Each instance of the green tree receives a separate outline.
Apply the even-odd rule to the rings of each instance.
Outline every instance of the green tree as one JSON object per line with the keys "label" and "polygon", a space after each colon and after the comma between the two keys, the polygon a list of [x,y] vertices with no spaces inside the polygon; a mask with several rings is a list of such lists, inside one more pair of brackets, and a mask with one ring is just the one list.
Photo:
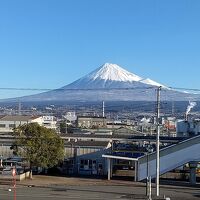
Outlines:
{"label": "green tree", "polygon": [[27,124],[20,126],[14,130],[15,136],[16,134],[16,139],[14,145],[17,145],[17,154],[23,157],[29,161],[30,165],[30,171],[31,171],[30,175],[32,178],[32,168],[33,166],[46,168],[52,167],[56,165],[61,161],[63,160],[64,156],[64,143],[62,139],[60,137],[54,130],[45,128],[41,126],[36,123],[29,123],[31,124]]}

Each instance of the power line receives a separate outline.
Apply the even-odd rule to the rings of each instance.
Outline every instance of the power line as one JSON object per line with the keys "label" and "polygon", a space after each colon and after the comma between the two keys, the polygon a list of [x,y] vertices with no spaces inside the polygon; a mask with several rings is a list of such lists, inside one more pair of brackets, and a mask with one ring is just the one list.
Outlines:
{"label": "power line", "polygon": [[[59,90],[63,91],[67,90],[71,91],[76,90],[129,90],[146,89],[157,89],[157,86],[151,86],[147,87],[132,87],[116,88],[60,88],[56,89],[52,88],[32,88],[16,87],[0,87],[0,90],[14,90],[31,91],[59,91]],[[176,90],[181,90],[196,91],[200,92],[200,89],[196,88],[191,88],[175,87],[168,87],[166,88],[162,88],[162,91],[167,91],[167,89]]]}
{"label": "power line", "polygon": [[104,90],[130,90],[147,89],[155,89],[155,87],[145,87],[129,88],[79,88],[81,89],[75,88],[61,88],[57,89],[41,88],[25,88],[9,87],[1,87],[0,90],[16,90],[20,91],[18,90],[25,91],[80,91],[85,90],[83,91],[88,90],[101,90],[99,91]]}

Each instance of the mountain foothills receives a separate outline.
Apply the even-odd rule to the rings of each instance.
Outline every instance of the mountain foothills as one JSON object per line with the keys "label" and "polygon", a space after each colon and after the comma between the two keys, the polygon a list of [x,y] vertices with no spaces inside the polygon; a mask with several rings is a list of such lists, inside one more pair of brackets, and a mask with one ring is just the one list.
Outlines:
{"label": "mountain foothills", "polygon": [[[192,94],[176,91],[169,88],[148,78],[143,78],[132,73],[126,70],[115,64],[106,63],[87,75],[75,81],[70,84],[58,89],[34,95],[26,96],[20,98],[20,101],[103,101],[101,100],[110,101],[156,101],[156,94],[155,90],[160,86],[162,87],[161,99],[166,100],[170,100],[178,101],[187,100],[191,98],[197,98],[200,96]],[[10,99],[11,101],[15,99]]]}

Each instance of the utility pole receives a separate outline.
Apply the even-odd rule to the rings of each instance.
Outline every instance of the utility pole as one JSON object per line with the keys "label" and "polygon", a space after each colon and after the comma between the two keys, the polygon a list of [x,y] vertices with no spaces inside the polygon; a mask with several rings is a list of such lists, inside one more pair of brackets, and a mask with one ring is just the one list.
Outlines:
{"label": "utility pole", "polygon": [[156,145],[157,149],[156,147],[156,196],[159,196],[159,183],[160,167],[160,151],[159,153],[160,149],[160,98],[161,86],[159,86],[157,90],[157,130]]}
{"label": "utility pole", "polygon": [[102,114],[104,118],[105,116],[105,104],[103,100],[102,107],[102,111],[103,113]]}

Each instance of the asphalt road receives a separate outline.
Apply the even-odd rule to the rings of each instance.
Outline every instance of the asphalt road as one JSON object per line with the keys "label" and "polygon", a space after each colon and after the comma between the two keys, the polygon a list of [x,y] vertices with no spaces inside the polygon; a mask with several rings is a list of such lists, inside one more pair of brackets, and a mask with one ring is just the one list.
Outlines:
{"label": "asphalt road", "polygon": [[[81,182],[81,180],[77,178],[77,183],[73,185],[67,184],[57,183],[50,184],[39,186],[29,187],[26,184],[22,185],[18,185],[16,191],[16,200],[52,200],[50,199],[61,200],[65,199],[68,200],[126,200],[135,199],[137,200],[146,199],[145,194],[145,184],[129,182],[123,182],[115,181],[109,182],[105,180],[100,182],[95,182],[95,180],[92,181],[92,185],[90,180],[85,180]],[[183,186],[165,185],[161,185],[161,196],[165,195],[173,200],[195,200],[200,199],[200,187],[189,187]],[[9,191],[9,185],[0,186],[0,200],[14,200],[14,190]],[[153,188],[153,192],[155,195],[155,188]]]}
{"label": "asphalt road", "polygon": [[[39,188],[35,187],[31,188],[18,188],[17,191],[16,199],[19,200],[37,200],[35,199],[43,200],[60,199],[60,200],[64,199],[75,200],[103,200],[120,199],[124,196],[128,194],[122,191],[115,191],[118,189],[110,188],[109,191],[106,187],[106,186],[99,188],[99,186],[92,187],[92,186],[85,187],[81,186],[71,187],[63,187],[59,186],[61,187],[47,188]],[[0,190],[0,199],[3,200],[14,199],[14,191],[9,192],[9,191],[4,190]]]}

